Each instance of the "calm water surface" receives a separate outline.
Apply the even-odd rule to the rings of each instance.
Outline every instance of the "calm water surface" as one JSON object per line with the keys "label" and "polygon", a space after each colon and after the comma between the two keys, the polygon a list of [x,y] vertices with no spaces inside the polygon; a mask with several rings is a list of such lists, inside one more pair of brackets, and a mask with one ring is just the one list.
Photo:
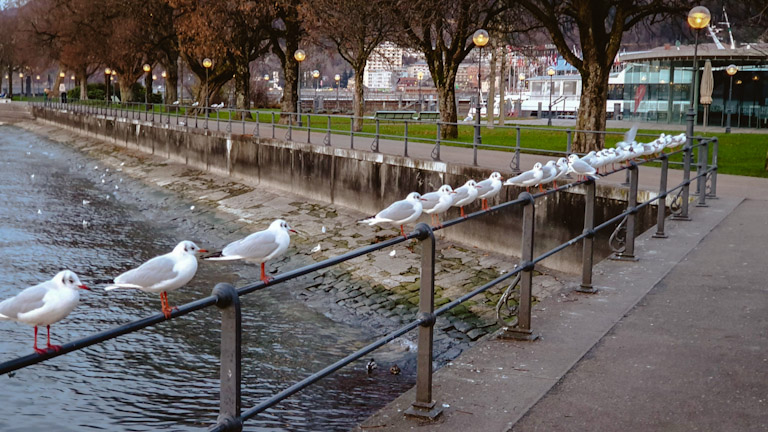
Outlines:
{"label": "calm water surface", "polygon": [[[0,299],[4,299],[67,268],[76,272],[93,291],[83,293],[79,307],[63,321],[52,326],[52,343],[60,344],[160,311],[159,296],[132,290],[104,292],[102,288],[116,275],[152,257],[170,251],[179,240],[190,239],[205,247],[211,243],[222,245],[221,237],[237,228],[216,224],[215,215],[204,209],[189,213],[190,203],[132,181],[73,150],[12,126],[0,126]],[[215,422],[218,409],[219,314],[214,307],[165,323],[0,377],[0,431],[160,430],[203,430]],[[289,286],[277,286],[243,298],[243,405],[245,409],[375,339],[382,332],[336,322],[292,297]],[[353,365],[246,423],[245,430],[262,431],[348,430],[413,384],[413,372],[407,367],[402,375],[394,376],[381,369],[369,378],[362,363]],[[245,264],[201,264],[196,278],[189,286],[168,295],[172,306],[207,296],[216,282],[224,281],[239,284],[258,278],[258,267]],[[0,362],[31,353],[33,329],[20,323],[0,321]],[[392,346],[375,354],[381,365],[412,363],[412,355]]]}

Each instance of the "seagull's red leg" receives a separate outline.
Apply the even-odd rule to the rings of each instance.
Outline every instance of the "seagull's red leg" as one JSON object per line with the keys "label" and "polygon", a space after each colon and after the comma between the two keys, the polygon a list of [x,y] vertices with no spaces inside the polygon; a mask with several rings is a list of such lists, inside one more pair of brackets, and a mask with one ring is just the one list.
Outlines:
{"label": "seagull's red leg", "polygon": [[50,342],[50,325],[47,325],[47,349],[56,352],[60,351],[61,347],[60,345],[52,345]]}
{"label": "seagull's red leg", "polygon": [[37,346],[37,340],[38,328],[36,325],[34,328],[34,343],[33,347],[35,352],[39,354],[43,354],[46,353],[46,350],[40,349]]}
{"label": "seagull's red leg", "polygon": [[437,224],[438,227],[441,228],[443,227],[442,223],[440,222],[440,218],[439,214],[436,214]]}
{"label": "seagull's red leg", "polygon": [[171,309],[169,306],[167,298],[167,294],[166,292],[162,292],[160,293],[161,301],[161,309],[167,320],[171,317]]}
{"label": "seagull's red leg", "polygon": [[463,205],[462,207],[461,205],[460,210],[461,217],[466,218],[466,216],[464,212]]}
{"label": "seagull's red leg", "polygon": [[539,184],[539,186],[540,192],[542,192],[543,194],[544,190],[542,184]]}
{"label": "seagull's red leg", "polygon": [[553,181],[555,190],[558,189],[557,181],[555,180]]}
{"label": "seagull's red leg", "polygon": [[262,282],[266,285],[271,281],[271,278],[267,277],[265,270],[265,264],[263,261],[261,264],[261,276],[260,278]]}

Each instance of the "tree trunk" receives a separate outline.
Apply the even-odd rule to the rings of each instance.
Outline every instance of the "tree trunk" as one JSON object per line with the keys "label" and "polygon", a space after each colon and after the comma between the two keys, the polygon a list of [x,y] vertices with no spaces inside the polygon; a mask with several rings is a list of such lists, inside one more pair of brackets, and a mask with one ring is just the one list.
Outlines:
{"label": "tree trunk", "polygon": [[458,138],[457,116],[455,90],[455,75],[447,81],[445,86],[437,86],[438,102],[440,113],[440,122],[448,123],[441,125],[441,139],[453,139]]}
{"label": "tree trunk", "polygon": [[250,107],[250,70],[247,58],[244,58],[235,65],[235,78],[236,108],[240,110],[248,110]]}
{"label": "tree trunk", "polygon": [[489,89],[486,104],[487,110],[487,128],[492,129],[494,125],[494,111],[496,87],[495,83],[496,79],[497,48],[491,44],[491,55],[489,77],[488,75],[489,83]]}
{"label": "tree trunk", "polygon": [[506,111],[505,92],[506,87],[505,82],[507,77],[506,64],[506,44],[502,44],[500,56],[500,64],[499,75],[500,79],[499,92],[500,99],[499,104],[499,123],[502,127],[505,122]]}
{"label": "tree trunk", "polygon": [[[283,94],[281,102],[281,113],[291,113],[297,111],[299,71],[299,64],[294,57],[294,53],[298,48],[298,42],[292,39],[288,39],[283,63],[283,71],[285,83],[283,90]],[[289,116],[280,114],[280,124],[287,124]],[[294,122],[297,120],[294,116]]]}
{"label": "tree trunk", "polygon": [[164,104],[172,104],[173,102],[178,100],[178,92],[177,90],[179,74],[178,63],[178,59],[175,59],[164,66],[166,70],[165,87],[165,97]]}
{"label": "tree trunk", "polygon": [[87,81],[88,79],[87,68],[83,66],[76,74],[76,78],[79,84],[80,88],[80,100],[88,100]]}
{"label": "tree trunk", "polygon": [[[123,74],[119,74],[118,77],[118,82],[120,86],[120,96],[121,102],[129,102],[134,101],[135,97],[131,84],[136,81],[136,79],[130,80]],[[114,96],[110,91],[110,97]]]}
{"label": "tree trunk", "polygon": [[[601,68],[593,61],[591,67],[581,72],[582,80],[582,92],[576,129],[588,131],[604,131],[606,124],[606,108],[608,92],[608,80],[610,68]],[[573,142],[572,151],[580,153],[586,153],[593,150],[597,151],[604,147],[604,135],[593,133],[577,133]]]}
{"label": "tree trunk", "polygon": [[355,88],[353,105],[354,107],[354,120],[353,125],[356,132],[362,131],[363,125],[364,105],[365,104],[364,97],[364,87],[363,80],[364,76],[363,73],[365,65],[361,68],[355,68]]}
{"label": "tree trunk", "polygon": [[8,83],[8,97],[12,99],[13,93],[13,78],[12,80],[13,74],[13,70],[11,65],[9,64],[7,67],[7,74],[9,82]]}

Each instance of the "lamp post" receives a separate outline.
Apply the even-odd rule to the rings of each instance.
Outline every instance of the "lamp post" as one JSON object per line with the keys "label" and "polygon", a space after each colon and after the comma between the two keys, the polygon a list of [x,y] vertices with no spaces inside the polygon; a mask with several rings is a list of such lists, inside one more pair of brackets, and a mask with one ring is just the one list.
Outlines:
{"label": "lamp post", "polygon": [[151,86],[149,84],[149,80],[151,68],[152,67],[148,64],[144,64],[142,69],[145,73],[145,111],[147,108],[148,100],[148,96],[151,90]]}
{"label": "lamp post", "polygon": [[699,30],[703,29],[709,24],[711,17],[709,10],[703,6],[697,6],[690,10],[687,17],[687,21],[690,27],[694,30],[695,38],[693,63],[693,67],[691,80],[690,101],[690,105],[687,114],[687,128],[686,132],[688,141],[688,145],[692,145],[692,140],[694,129],[695,116],[696,114],[694,108],[696,89],[696,84],[698,76],[698,63],[697,54]]}
{"label": "lamp post", "polygon": [[298,62],[297,93],[297,116],[298,114],[297,124],[300,128],[302,126],[301,113],[301,64],[306,58],[306,54],[303,50],[299,49],[294,52],[294,59]]}
{"label": "lamp post", "polygon": [[109,97],[110,91],[110,81],[112,70],[109,68],[105,68],[104,72],[106,92],[105,95],[105,100],[107,104],[109,104],[110,96]]}
{"label": "lamp post", "polygon": [[161,74],[162,79],[163,77],[164,83],[164,89],[163,94],[164,92],[163,98],[164,104],[168,104],[167,87],[167,72],[165,71],[164,70]]}
{"label": "lamp post", "polygon": [[418,85],[418,112],[422,112],[421,111],[423,105],[422,101],[421,84],[424,74],[421,70],[417,73]]}
{"label": "lamp post", "polygon": [[521,116],[522,106],[522,93],[525,83],[524,85],[525,79],[526,79],[525,74],[521,73],[518,75],[519,85],[519,96],[518,100],[519,104],[517,116],[519,117]]}
{"label": "lamp post", "polygon": [[556,72],[554,67],[551,66],[547,68],[546,74],[550,76],[550,90],[549,105],[548,112],[549,112],[547,125],[550,126],[552,125],[552,104],[553,88],[554,90],[553,83],[553,77]]}
{"label": "lamp post", "polygon": [[340,81],[341,77],[340,74],[335,74],[334,78],[336,85],[336,104],[337,112],[339,109],[339,93]]}
{"label": "lamp post", "polygon": [[[480,29],[474,32],[472,40],[476,47],[480,47],[478,61],[478,71],[477,75],[478,81],[478,97],[475,109],[476,113],[475,125],[474,142],[477,145],[481,144],[480,125],[480,101],[482,97],[481,82],[481,73],[482,49],[489,41],[489,37],[488,32],[482,29]],[[476,154],[477,148],[475,147],[474,165],[477,165]]]}
{"label": "lamp post", "polygon": [[733,63],[726,68],[726,72],[730,78],[729,92],[728,101],[726,108],[726,124],[725,133],[731,133],[731,105],[733,85],[733,77],[738,71],[738,69]]}
{"label": "lamp post", "polygon": [[314,80],[314,88],[313,107],[313,111],[314,113],[315,109],[317,101],[318,80],[320,73],[318,70],[313,70],[312,75],[312,76]]}
{"label": "lamp post", "polygon": [[20,83],[20,88],[22,99],[24,95],[24,76],[23,72],[21,72],[19,73]]}
{"label": "lamp post", "polygon": [[206,72],[205,93],[205,107],[206,119],[204,127],[206,130],[208,127],[208,111],[209,101],[208,82],[208,78],[209,70],[213,64],[212,60],[209,58],[205,58],[202,63],[204,67]]}

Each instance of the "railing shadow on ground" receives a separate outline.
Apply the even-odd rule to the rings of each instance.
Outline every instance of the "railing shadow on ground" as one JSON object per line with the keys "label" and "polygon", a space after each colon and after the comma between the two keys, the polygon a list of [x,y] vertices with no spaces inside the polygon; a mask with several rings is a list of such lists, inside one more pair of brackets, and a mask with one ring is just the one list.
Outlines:
{"label": "railing shadow on ground", "polygon": [[[588,179],[572,182],[557,188],[534,194],[522,192],[517,199],[446,222],[435,228],[421,222],[409,235],[399,236],[275,276],[269,285],[259,282],[236,288],[229,284],[220,283],[215,286],[210,296],[179,306],[168,319],[160,313],[62,345],[60,351],[26,355],[0,364],[0,375],[8,373],[185,315],[214,305],[221,310],[220,403],[218,422],[209,431],[240,431],[244,422],[329,375],[409,332],[418,328],[416,397],[405,415],[421,419],[435,419],[443,410],[433,397],[432,379],[433,337],[436,319],[466,301],[514,277],[497,307],[497,319],[502,326],[499,337],[530,341],[537,339],[531,324],[533,271],[538,263],[582,241],[582,267],[581,284],[576,290],[585,293],[597,293],[592,284],[593,254],[593,240],[597,232],[618,224],[611,238],[620,240],[615,248],[615,259],[635,261],[635,215],[642,208],[657,203],[657,223],[654,238],[665,238],[666,201],[671,201],[672,218],[690,222],[689,207],[690,184],[696,181],[698,198],[696,206],[705,207],[707,198],[716,198],[717,138],[696,138],[698,144],[688,143],[680,150],[643,161],[629,163],[604,175],[626,170],[629,174],[629,196],[626,211],[595,226],[596,180]],[[412,321],[268,398],[243,412],[241,397],[241,349],[242,327],[240,297],[367,254],[391,247],[411,240],[421,242],[419,312]],[[498,212],[509,210],[517,206],[523,207],[521,260],[504,274],[434,310],[435,252],[434,232],[483,217],[491,217]],[[585,197],[584,228],[582,233],[534,258],[535,232],[534,228],[536,201],[574,188],[583,188]],[[642,203],[637,202],[639,167],[650,162],[661,162],[660,190],[656,196]],[[683,155],[684,173],[682,183],[668,189],[667,178],[670,156]],[[519,297],[516,307],[507,309],[514,316],[500,316],[501,306],[519,284]],[[690,178],[694,148],[700,156],[695,177]],[[711,163],[707,161],[710,145],[714,147]]]}
{"label": "railing shadow on ground", "polygon": [[[338,145],[342,144],[341,137],[347,137],[349,149],[360,148],[360,139],[371,140],[364,148],[379,153],[381,140],[402,142],[402,150],[396,153],[408,158],[409,143],[432,144],[431,159],[441,162],[441,148],[445,146],[472,148],[472,159],[464,162],[478,167],[478,152],[482,150],[493,150],[514,153],[508,168],[513,172],[520,172],[520,153],[542,154],[556,157],[572,155],[572,145],[575,134],[583,133],[622,137],[624,132],[602,131],[584,131],[572,128],[514,125],[496,125],[492,128],[467,122],[447,122],[428,120],[390,120],[373,117],[356,117],[347,115],[314,113],[306,112],[301,114],[266,110],[247,110],[186,105],[174,105],[95,101],[75,101],[64,103],[51,101],[34,103],[35,106],[134,121],[141,121],[166,127],[179,127],[190,129],[212,130],[260,136],[262,127],[271,128],[271,138],[276,138],[279,131],[283,131],[283,137],[289,141],[294,140],[294,132],[301,131],[306,133],[306,142],[312,144],[313,135],[322,135],[322,145],[330,146],[335,137]],[[539,142],[540,147],[524,147],[520,145],[527,133],[551,133],[553,137],[545,143]],[[442,137],[445,127],[456,127],[459,131],[459,138],[449,139]],[[354,131],[355,119],[366,122],[365,130]],[[638,137],[657,138],[650,134],[637,134]],[[499,141],[503,144],[483,142],[484,137],[489,141]],[[505,143],[514,135],[514,145]],[[674,166],[683,163],[671,161]]]}

